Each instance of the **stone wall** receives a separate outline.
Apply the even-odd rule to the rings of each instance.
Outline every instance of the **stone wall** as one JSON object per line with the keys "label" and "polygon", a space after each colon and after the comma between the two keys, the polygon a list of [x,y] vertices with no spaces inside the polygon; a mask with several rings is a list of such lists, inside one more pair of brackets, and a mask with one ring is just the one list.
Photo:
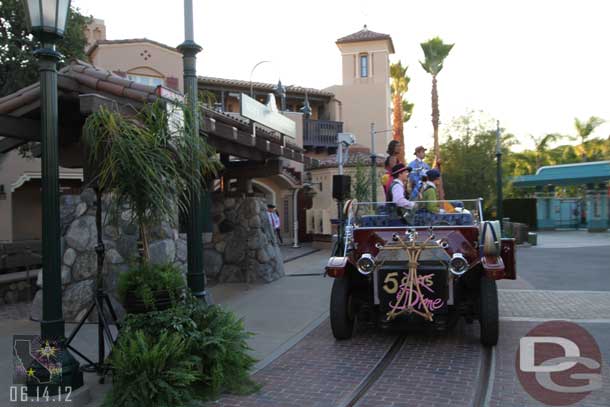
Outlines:
{"label": "stone wall", "polygon": [[214,227],[211,243],[204,244],[204,262],[206,266],[206,276],[219,282],[271,282],[284,276],[283,260],[275,232],[271,227],[266,212],[266,202],[261,197],[225,197],[220,194],[214,194],[212,202],[212,214]]}
{"label": "stone wall", "polygon": [[[97,256],[94,249],[97,244],[97,231],[95,223],[96,197],[93,190],[87,189],[80,196],[62,195],[60,203],[62,236],[61,245],[62,259],[61,274],[63,293],[63,313],[66,321],[79,321],[93,301],[95,293],[95,280],[97,268]],[[117,298],[116,289],[119,273],[126,271],[130,262],[136,261],[138,254],[138,242],[139,230],[132,220],[132,211],[127,207],[121,208],[117,224],[110,219],[109,198],[104,196],[102,203],[103,238],[105,249],[103,275],[105,284],[115,309],[121,316],[124,312]],[[150,254],[152,263],[173,263],[186,273],[186,241],[178,233],[176,219],[171,222],[165,222],[151,231]],[[41,316],[42,290],[36,293],[32,306],[32,318],[38,320]],[[40,271],[37,282],[38,287],[42,287],[42,273]],[[95,313],[88,320],[96,320]]]}
{"label": "stone wall", "polygon": [[[212,205],[214,225],[212,241],[204,244],[204,269],[209,282],[270,282],[284,276],[283,260],[275,234],[268,221],[265,201],[258,197],[228,198],[216,194]],[[60,202],[62,235],[61,246],[62,257],[61,276],[62,280],[64,317],[66,321],[79,321],[93,301],[95,293],[95,279],[97,267],[97,256],[94,249],[97,243],[97,232],[95,224],[96,197],[93,190],[87,189],[80,196],[63,195]],[[112,302],[119,315],[124,313],[115,293],[119,274],[128,270],[129,262],[137,259],[138,226],[132,222],[132,212],[127,206],[121,209],[117,225],[111,221],[108,210],[109,198],[103,197],[103,239],[106,251],[103,272],[104,281]],[[151,231],[150,256],[153,263],[175,263],[186,275],[187,246],[186,234],[178,234],[177,217],[170,222],[165,222]],[[37,291],[32,306],[32,318],[38,321],[41,317],[42,291]],[[42,288],[42,271],[37,278],[37,286]],[[88,320],[97,320],[93,313]]]}

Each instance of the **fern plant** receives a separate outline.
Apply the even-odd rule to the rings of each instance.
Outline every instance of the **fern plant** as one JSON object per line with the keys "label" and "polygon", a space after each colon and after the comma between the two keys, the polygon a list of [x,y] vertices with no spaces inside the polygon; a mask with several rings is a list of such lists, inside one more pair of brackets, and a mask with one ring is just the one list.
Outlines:
{"label": "fern plant", "polygon": [[113,350],[111,360],[113,367],[113,387],[104,402],[103,407],[166,407],[183,406],[193,398],[192,385],[201,379],[200,365],[202,360],[190,353],[190,345],[184,337],[175,333],[164,332],[152,337],[147,335],[142,331],[138,330],[122,334],[117,345]]}
{"label": "fern plant", "polygon": [[190,353],[201,358],[200,378],[194,386],[197,398],[205,400],[216,398],[222,391],[237,394],[248,394],[258,390],[259,386],[249,378],[249,371],[256,361],[248,353],[250,349],[247,344],[247,339],[252,335],[244,329],[243,322],[233,313],[218,306],[205,306],[190,295],[184,303],[167,310],[127,316],[123,324],[122,331],[128,333],[141,331],[152,337],[162,332],[181,335],[190,345]]}

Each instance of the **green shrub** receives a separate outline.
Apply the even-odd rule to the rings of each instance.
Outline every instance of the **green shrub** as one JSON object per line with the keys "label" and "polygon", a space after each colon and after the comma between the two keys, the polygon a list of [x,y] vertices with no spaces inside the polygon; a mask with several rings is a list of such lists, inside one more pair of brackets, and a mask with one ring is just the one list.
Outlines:
{"label": "green shrub", "polygon": [[208,339],[194,344],[193,352],[202,359],[204,391],[205,396],[215,397],[223,391],[235,394],[248,394],[258,390],[259,386],[249,378],[250,369],[256,361],[247,353],[250,349],[246,341],[252,334],[245,331],[242,320],[233,313],[218,306],[211,306],[205,307],[200,305],[193,308],[192,317],[199,329],[203,338]]}
{"label": "green shrub", "polygon": [[201,359],[195,355],[191,355],[188,341],[180,335],[175,333],[163,332],[153,336],[148,336],[143,331],[138,330],[122,333],[120,338],[112,353],[111,360],[113,367],[113,387],[104,402],[104,407],[167,407],[184,405],[193,398],[192,384],[201,379]]}
{"label": "green shrub", "polygon": [[118,285],[117,289],[120,300],[125,303],[128,292],[133,292],[138,299],[142,300],[148,308],[154,309],[154,292],[162,290],[167,290],[173,302],[177,303],[185,287],[184,279],[180,270],[175,266],[171,264],[156,265],[145,262],[141,264],[133,265],[128,271],[119,275]]}
{"label": "green shrub", "polygon": [[190,346],[189,352],[201,359],[200,376],[196,386],[197,398],[206,399],[217,397],[222,391],[237,394],[248,394],[258,390],[259,386],[249,378],[249,370],[256,361],[248,353],[249,349],[246,340],[252,335],[244,330],[243,322],[232,313],[219,306],[206,306],[189,295],[185,303],[166,310],[126,316],[121,333],[128,333],[140,331],[153,338],[163,332],[180,335]]}

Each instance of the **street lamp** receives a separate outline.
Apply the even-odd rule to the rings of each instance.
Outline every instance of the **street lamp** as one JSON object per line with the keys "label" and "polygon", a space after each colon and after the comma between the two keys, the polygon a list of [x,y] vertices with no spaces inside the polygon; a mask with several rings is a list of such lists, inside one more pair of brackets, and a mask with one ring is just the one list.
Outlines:
{"label": "street lamp", "polygon": [[375,135],[383,133],[392,132],[392,129],[383,130],[375,131],[375,123],[371,123],[371,128],[370,132],[371,136],[371,202],[376,202],[377,200],[376,170],[376,164],[375,141]]}
{"label": "street lamp", "polygon": [[[211,300],[206,289],[206,279],[203,264],[202,216],[204,212],[203,208],[202,189],[194,186],[190,197],[187,218],[187,283],[193,295],[201,301],[210,304]],[[187,104],[191,112],[189,131],[193,133],[190,135],[197,138],[199,131],[198,88],[196,70],[196,55],[203,49],[194,40],[193,9],[192,0],[184,0],[185,41],[177,47],[183,55],[183,73],[184,87]]]}
{"label": "street lamp", "polygon": [[[57,72],[56,65],[62,56],[55,50],[55,42],[63,37],[66,27],[71,0],[24,0],[24,6],[29,30],[43,45],[33,53],[39,61],[40,85],[41,136],[42,208],[42,259],[43,279],[42,288],[43,298],[42,303],[41,336],[43,340],[57,341],[61,348],[65,340],[65,327],[62,306],[61,263],[60,243],[61,239],[59,202],[58,137],[58,111]],[[61,377],[53,385],[53,391],[65,392],[68,385],[73,390],[83,385],[83,376],[78,363],[66,348],[59,352],[57,357],[61,367]],[[36,385],[28,385],[28,394],[33,395],[36,391]]]}
{"label": "street lamp", "polygon": [[501,142],[499,120],[497,121],[496,136],[496,147],[497,169],[497,219],[502,223],[503,213],[503,204],[502,202],[503,198],[502,171],[502,157]]}
{"label": "street lamp", "polygon": [[266,60],[262,60],[255,64],[251,70],[250,75],[250,95],[253,99],[254,98],[253,85],[252,79],[255,69],[260,65],[266,63],[270,63],[273,61]]}

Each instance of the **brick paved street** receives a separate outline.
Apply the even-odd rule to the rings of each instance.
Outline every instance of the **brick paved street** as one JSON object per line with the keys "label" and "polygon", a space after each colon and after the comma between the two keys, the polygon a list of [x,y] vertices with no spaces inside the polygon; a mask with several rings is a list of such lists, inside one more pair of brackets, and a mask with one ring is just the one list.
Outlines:
{"label": "brick paved street", "polygon": [[[530,407],[547,406],[532,398],[526,393],[518,380],[515,370],[515,360],[517,347],[519,343],[519,339],[537,324],[530,322],[501,322],[501,329],[502,334],[495,352],[496,356],[495,374],[492,395],[489,407]],[[603,386],[601,390],[592,393],[586,398],[573,406],[584,407],[607,407],[610,403],[610,367],[608,363],[610,358],[610,324],[580,324],[594,336],[602,352],[602,366]]]}
{"label": "brick paved street", "polygon": [[331,406],[356,387],[359,383],[387,351],[395,339],[395,335],[364,330],[357,332],[351,341],[336,342],[332,335],[328,319],[296,345],[269,365],[254,375],[253,378],[264,386],[259,393],[245,397],[227,395],[215,402],[209,404],[229,407],[272,406],[287,406],[312,407]]}
{"label": "brick paved street", "polygon": [[551,290],[499,290],[500,312],[501,317],[545,318],[550,319],[606,319],[610,323],[610,292],[582,292]]}
{"label": "brick paved street", "polygon": [[421,335],[409,335],[399,354],[376,383],[355,406],[361,407],[395,407],[470,406],[474,394],[481,353],[478,334],[478,325],[459,324],[452,332],[439,336]]}

